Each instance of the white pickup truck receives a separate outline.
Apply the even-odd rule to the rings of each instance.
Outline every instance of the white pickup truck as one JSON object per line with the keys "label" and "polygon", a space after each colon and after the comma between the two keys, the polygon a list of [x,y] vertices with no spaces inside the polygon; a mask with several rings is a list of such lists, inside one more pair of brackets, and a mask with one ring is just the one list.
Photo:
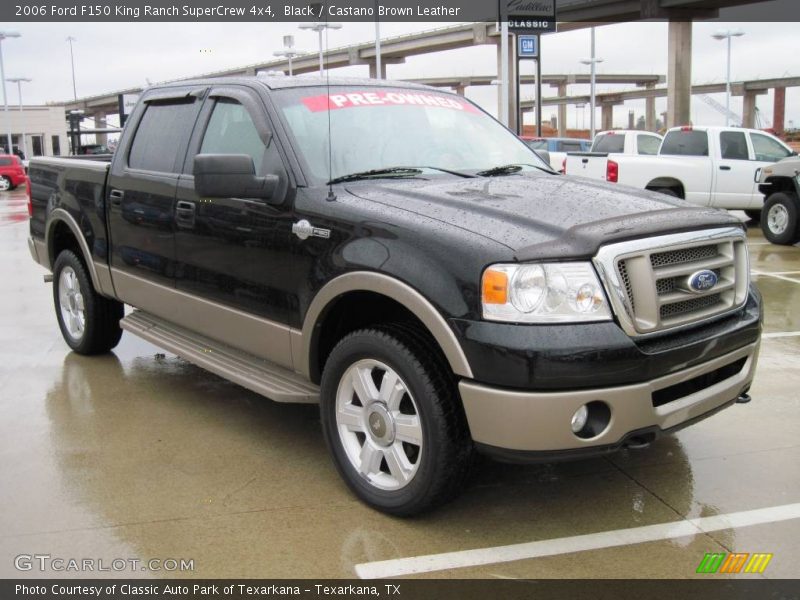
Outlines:
{"label": "white pickup truck", "polygon": [[794,154],[791,148],[775,137],[763,131],[737,128],[685,126],[669,129],[656,156],[630,155],[615,155],[611,157],[606,153],[570,153],[567,157],[566,168],[567,174],[618,183],[638,188],[658,191],[681,198],[698,205],[744,210],[753,218],[757,219],[764,200],[756,182],[759,169]]}
{"label": "white pickup truck", "polygon": [[[606,168],[608,155],[656,155],[663,139],[659,134],[637,130],[607,130],[596,134],[589,152],[567,152],[561,167],[562,172],[566,174],[566,169],[570,168],[569,173],[589,178],[606,180]],[[568,160],[571,155],[572,159]]]}

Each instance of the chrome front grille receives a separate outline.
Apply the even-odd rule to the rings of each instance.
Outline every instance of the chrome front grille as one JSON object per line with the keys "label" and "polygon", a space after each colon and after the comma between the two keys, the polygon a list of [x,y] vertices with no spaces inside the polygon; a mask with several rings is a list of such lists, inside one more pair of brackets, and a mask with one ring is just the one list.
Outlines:
{"label": "chrome front grille", "polygon": [[[604,246],[594,261],[605,283],[610,300],[622,327],[633,337],[690,325],[725,313],[740,307],[746,300],[749,282],[748,259],[744,231],[732,227],[637,240]],[[689,281],[698,271],[712,271],[717,277],[716,285],[706,290],[698,291],[691,289]]]}

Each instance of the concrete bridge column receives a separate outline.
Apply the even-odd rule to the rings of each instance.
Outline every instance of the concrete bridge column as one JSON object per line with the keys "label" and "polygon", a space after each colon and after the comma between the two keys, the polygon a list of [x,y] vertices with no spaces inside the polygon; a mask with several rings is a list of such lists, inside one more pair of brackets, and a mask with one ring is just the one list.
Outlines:
{"label": "concrete bridge column", "polygon": [[[558,107],[557,119],[558,137],[566,137],[567,129],[567,104],[559,104]],[[567,93],[567,83],[560,83],[557,88],[557,93],[559,97],[566,97]]]}
{"label": "concrete bridge column", "polygon": [[[106,114],[105,112],[97,112],[94,114],[95,128],[103,128],[107,127]],[[103,133],[95,134],[96,142],[98,144],[105,145],[107,142],[107,134]]]}
{"label": "concrete bridge column", "polygon": [[774,89],[774,100],[773,123],[773,128],[778,135],[783,135],[785,128],[785,111],[786,91],[786,87],[779,87]]}
{"label": "concrete bridge column", "polygon": [[749,128],[755,128],[756,105],[757,93],[754,91],[745,91],[743,101],[743,114],[742,127]]}
{"label": "concrete bridge column", "polygon": [[[656,97],[650,97],[646,99],[645,120],[645,129],[652,132],[656,131]],[[648,89],[653,89],[656,87],[654,83],[650,83],[645,86]]]}
{"label": "concrete bridge column", "polygon": [[[513,35],[509,35],[509,50],[508,65],[509,79],[508,102],[508,109],[509,119],[508,126],[512,131],[516,131],[518,116],[516,113],[516,82],[517,74],[514,47],[514,39]],[[502,69],[501,60],[501,51],[500,36],[498,36],[496,41],[497,63],[497,80],[500,81]],[[502,112],[502,96],[498,85],[498,117]]]}
{"label": "concrete bridge column", "polygon": [[608,130],[613,129],[613,114],[614,104],[602,104],[601,130]]}
{"label": "concrete bridge column", "polygon": [[667,127],[691,124],[691,76],[692,54],[692,21],[670,21],[668,33],[668,68],[667,81],[668,85],[667,108]]}
{"label": "concrete bridge column", "polygon": [[454,89],[455,93],[460,96],[464,97],[465,95],[466,85],[464,84],[458,84]]}

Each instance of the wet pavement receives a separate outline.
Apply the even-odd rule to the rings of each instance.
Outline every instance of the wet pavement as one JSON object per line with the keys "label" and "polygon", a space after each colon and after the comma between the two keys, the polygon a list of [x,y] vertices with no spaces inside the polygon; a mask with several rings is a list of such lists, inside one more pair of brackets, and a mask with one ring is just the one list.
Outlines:
{"label": "wet pavement", "polygon": [[[84,559],[192,559],[193,572],[112,571],[81,576],[306,577],[354,577],[356,565],[391,559],[565,538],[800,503],[800,438],[797,433],[800,393],[800,248],[770,246],[755,227],[749,230],[752,270],[766,301],[765,335],[751,403],[734,407],[639,451],[624,451],[610,458],[534,466],[512,466],[480,459],[466,491],[448,506],[421,518],[400,520],[382,515],[357,502],[338,477],[325,450],[316,407],[274,404],[126,333],[112,355],[89,358],[72,354],[61,339],[52,305],[52,291],[28,253],[24,192],[0,193],[0,252],[3,272],[0,309],[0,577],[79,576],[72,572],[16,571],[13,558],[24,553]],[[706,552],[763,552],[775,555],[763,574],[739,577],[800,577],[796,551],[800,518],[644,542],[435,571],[423,577],[671,577],[692,577]]]}

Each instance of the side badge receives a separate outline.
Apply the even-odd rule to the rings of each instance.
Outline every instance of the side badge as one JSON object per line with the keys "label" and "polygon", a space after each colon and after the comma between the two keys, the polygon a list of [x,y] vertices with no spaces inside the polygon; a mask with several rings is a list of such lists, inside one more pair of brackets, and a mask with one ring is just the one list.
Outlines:
{"label": "side badge", "polygon": [[319,237],[325,239],[330,238],[330,230],[328,229],[313,227],[308,220],[303,219],[292,225],[292,233],[302,240],[306,240],[310,237]]}

